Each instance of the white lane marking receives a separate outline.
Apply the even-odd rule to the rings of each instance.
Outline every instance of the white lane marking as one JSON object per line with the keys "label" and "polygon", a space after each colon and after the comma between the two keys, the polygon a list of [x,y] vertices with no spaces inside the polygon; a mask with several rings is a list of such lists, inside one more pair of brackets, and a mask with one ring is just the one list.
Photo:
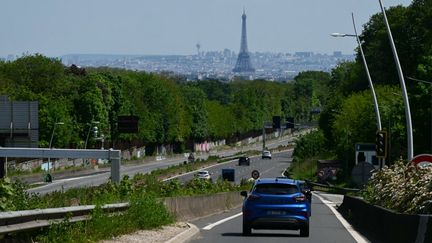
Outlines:
{"label": "white lane marking", "polygon": [[370,241],[368,241],[356,231],[353,228],[343,217],[332,205],[334,205],[334,203],[330,201],[326,200],[320,196],[315,193],[314,192],[314,196],[315,196],[319,199],[327,206],[328,206],[333,213],[336,217],[350,234],[358,243],[367,243]]}
{"label": "white lane marking", "polygon": [[[78,180],[86,178],[90,178],[99,176],[105,173],[102,173],[98,174],[90,175],[78,177],[67,178],[63,179],[53,180],[52,183],[49,183],[41,186],[35,187],[29,190],[35,189],[34,190],[43,188],[51,186],[60,184],[65,182]],[[37,183],[32,183],[35,184]]]}
{"label": "white lane marking", "polygon": [[234,215],[227,218],[221,220],[214,223],[210,224],[203,228],[203,230],[211,230],[212,228],[225,222],[235,218],[243,214],[242,213],[242,212],[239,213]]}
{"label": "white lane marking", "polygon": [[219,163],[217,163],[213,165],[206,167],[201,168],[193,171],[182,174],[177,175],[167,178],[161,181],[166,181],[170,180],[187,175],[188,175],[198,172],[200,170],[206,170],[208,169],[216,166],[221,165],[228,163],[234,162],[237,160],[233,159],[235,160],[230,160],[225,162]]}

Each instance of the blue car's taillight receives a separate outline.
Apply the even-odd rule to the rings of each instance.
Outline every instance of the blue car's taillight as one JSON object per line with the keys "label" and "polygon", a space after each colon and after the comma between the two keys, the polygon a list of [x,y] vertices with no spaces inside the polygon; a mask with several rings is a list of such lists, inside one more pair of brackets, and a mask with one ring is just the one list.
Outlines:
{"label": "blue car's taillight", "polygon": [[305,202],[307,199],[305,195],[301,194],[301,195],[294,197],[295,201],[298,202]]}

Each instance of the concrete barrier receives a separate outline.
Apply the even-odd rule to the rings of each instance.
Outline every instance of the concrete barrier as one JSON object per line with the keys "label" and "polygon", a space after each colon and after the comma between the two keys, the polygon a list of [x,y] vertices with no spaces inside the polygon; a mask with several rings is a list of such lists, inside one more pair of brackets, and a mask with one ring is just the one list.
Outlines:
{"label": "concrete barrier", "polygon": [[364,235],[368,235],[382,242],[403,242],[428,243],[432,242],[432,215],[419,215],[403,214],[392,211],[379,206],[372,205],[359,198],[348,196],[344,196],[343,202],[339,208],[339,210],[349,222]]}
{"label": "concrete barrier", "polygon": [[212,195],[205,195],[182,197],[172,197],[164,199],[164,203],[169,212],[176,216],[178,221],[187,221],[227,210],[242,204],[243,198],[239,192],[228,192],[224,193],[220,193]]}

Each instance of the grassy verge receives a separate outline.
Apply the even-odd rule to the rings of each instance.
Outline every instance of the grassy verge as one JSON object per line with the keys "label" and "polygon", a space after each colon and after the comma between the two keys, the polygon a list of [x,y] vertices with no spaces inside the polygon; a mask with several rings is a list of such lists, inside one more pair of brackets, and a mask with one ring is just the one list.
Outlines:
{"label": "grassy verge", "polygon": [[310,180],[314,181],[316,180],[316,176],[317,166],[316,162],[319,157],[310,157],[312,158],[307,158],[303,160],[300,160],[291,164],[291,165],[287,170],[290,178],[301,180]]}
{"label": "grassy verge", "polygon": [[35,242],[95,242],[106,239],[111,239],[117,236],[134,232],[143,229],[151,229],[160,227],[174,222],[175,219],[170,215],[162,203],[155,196],[150,193],[141,192],[133,195],[130,201],[130,206],[128,210],[121,214],[114,214],[104,213],[100,207],[96,207],[91,216],[90,220],[72,223],[67,219],[60,223],[54,224],[38,232],[14,235],[14,239],[25,239],[25,241]]}

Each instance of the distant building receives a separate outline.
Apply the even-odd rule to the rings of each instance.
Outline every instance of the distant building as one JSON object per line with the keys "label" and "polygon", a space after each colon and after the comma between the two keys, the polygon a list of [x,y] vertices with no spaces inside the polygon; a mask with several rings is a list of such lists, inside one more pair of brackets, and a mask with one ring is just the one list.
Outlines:
{"label": "distant building", "polygon": [[338,57],[338,58],[342,57],[342,52],[340,51],[334,51],[333,53],[333,57]]}
{"label": "distant building", "polygon": [[302,58],[307,57],[311,57],[315,54],[312,52],[295,52],[294,56],[299,57],[304,57]]}
{"label": "distant building", "polygon": [[252,67],[250,58],[247,45],[246,21],[246,16],[245,11],[243,11],[242,20],[242,28],[241,41],[240,52],[239,52],[236,64],[233,70],[233,72],[238,73],[240,73],[240,76],[250,76],[250,74],[255,72],[255,69]]}

